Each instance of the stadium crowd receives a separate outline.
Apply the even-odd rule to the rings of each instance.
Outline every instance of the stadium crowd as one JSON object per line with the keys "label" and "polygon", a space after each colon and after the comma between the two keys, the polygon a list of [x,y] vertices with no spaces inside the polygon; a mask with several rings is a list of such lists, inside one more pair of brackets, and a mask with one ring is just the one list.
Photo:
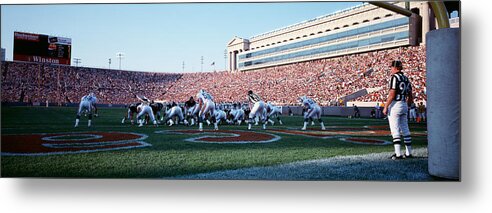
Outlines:
{"label": "stadium crowd", "polygon": [[65,66],[35,63],[13,62],[3,62],[2,67],[2,102],[32,102],[44,103],[47,101],[50,103],[78,103],[81,97],[91,92],[95,93],[99,103],[110,104],[130,103],[135,102],[135,95],[140,94],[144,94],[149,98],[154,99],[158,99],[164,95],[173,82],[180,78],[181,74],[138,72]]}
{"label": "stadium crowd", "polygon": [[388,91],[389,69],[390,62],[397,59],[402,60],[404,67],[404,72],[411,80],[414,90],[416,101],[426,100],[425,89],[425,79],[426,75],[425,60],[425,47],[405,47],[344,56],[272,67],[243,72],[232,72],[222,71],[218,72],[184,73],[179,74],[140,72],[125,71],[19,62],[2,62],[2,102],[24,102],[77,103],[84,94],[95,92],[99,103],[110,104],[124,104],[131,103],[136,101],[135,95],[143,95],[153,100],[184,102],[191,96],[195,96],[199,89],[205,89],[213,95],[216,102],[222,103],[239,102],[247,102],[247,90],[252,90],[264,99],[278,105],[296,105],[298,97],[307,95],[323,106],[335,105],[340,104],[340,99],[355,92],[367,89],[375,91],[355,99],[355,101],[374,101],[381,102],[385,100]]}
{"label": "stadium crowd", "polygon": [[389,65],[392,60],[398,59],[402,61],[405,67],[404,72],[411,80],[414,87],[414,93],[417,101],[425,100],[425,78],[426,74],[425,65],[425,47],[402,47],[400,48],[344,56],[335,58],[310,61],[243,72],[224,72],[184,74],[169,91],[166,96],[166,100],[183,100],[202,88],[213,94],[216,101],[223,102],[246,101],[246,92],[251,89],[267,100],[279,105],[289,105],[298,104],[297,98],[303,95],[307,95],[317,102],[324,106],[340,104],[339,99],[358,91],[371,88],[376,92],[357,98],[356,101],[368,101],[381,102],[385,100],[388,92],[389,70]]}

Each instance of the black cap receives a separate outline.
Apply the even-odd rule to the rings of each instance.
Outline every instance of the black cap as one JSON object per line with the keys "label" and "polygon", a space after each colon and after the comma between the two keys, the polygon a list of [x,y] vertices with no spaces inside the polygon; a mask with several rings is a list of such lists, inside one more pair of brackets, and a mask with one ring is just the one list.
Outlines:
{"label": "black cap", "polygon": [[252,94],[254,92],[250,90],[249,89],[248,94]]}
{"label": "black cap", "polygon": [[402,68],[402,64],[401,61],[397,60],[393,60],[395,61],[392,61],[391,66],[392,67]]}

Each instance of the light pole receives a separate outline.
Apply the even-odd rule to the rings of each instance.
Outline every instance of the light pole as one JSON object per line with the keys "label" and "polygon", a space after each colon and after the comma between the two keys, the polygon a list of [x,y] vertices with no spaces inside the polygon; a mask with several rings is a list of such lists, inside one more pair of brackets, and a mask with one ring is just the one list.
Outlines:
{"label": "light pole", "polygon": [[184,73],[185,66],[185,62],[183,60],[182,66],[182,70]]}
{"label": "light pole", "polygon": [[225,49],[224,52],[224,70],[227,70],[227,66],[226,68],[227,64],[227,49]]}
{"label": "light pole", "polygon": [[108,63],[109,67],[108,65],[109,68],[107,69],[112,69],[110,68],[111,64],[111,58],[108,59]]}
{"label": "light pole", "polygon": [[77,68],[78,66],[81,62],[81,59],[79,58],[74,58],[74,62],[76,65]]}
{"label": "light pole", "polygon": [[201,56],[201,72],[203,72],[203,60],[204,60],[203,56]]}
{"label": "light pole", "polygon": [[121,59],[125,56],[123,55],[125,54],[120,52],[115,55],[118,57],[119,61],[119,70],[121,70]]}

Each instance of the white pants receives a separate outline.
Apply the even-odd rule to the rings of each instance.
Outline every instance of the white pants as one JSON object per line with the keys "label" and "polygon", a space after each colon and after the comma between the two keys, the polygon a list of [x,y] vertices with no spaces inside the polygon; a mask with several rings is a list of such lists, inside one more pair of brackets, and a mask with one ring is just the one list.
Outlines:
{"label": "white pants", "polygon": [[320,107],[316,105],[313,109],[307,111],[304,116],[305,119],[310,119],[308,118],[315,119],[320,119],[321,117],[321,109]]}
{"label": "white pants", "polygon": [[261,120],[265,120],[265,114],[266,110],[265,109],[265,105],[263,101],[258,101],[260,102],[256,102],[251,110],[250,115],[249,113],[249,118],[252,119],[257,116],[261,118]]}
{"label": "white pants", "polygon": [[90,115],[91,113],[92,106],[91,102],[87,101],[81,101],[79,105],[79,108],[77,114],[79,117],[83,111],[83,110],[87,110]]}
{"label": "white pants", "polygon": [[226,113],[224,111],[220,110],[218,110],[217,112],[216,110],[215,116],[216,122],[220,122],[220,120],[226,120]]}
{"label": "white pants", "polygon": [[180,107],[174,106],[176,107],[172,107],[166,114],[167,114],[166,116],[166,120],[169,119],[170,119],[175,116],[177,116],[178,117],[180,122],[184,120],[184,115],[183,117],[182,109]]}
{"label": "white pants", "polygon": [[150,106],[146,105],[141,107],[141,111],[139,112],[137,116],[137,120],[141,118],[140,117],[144,115],[144,114],[148,114],[152,122],[156,121],[155,120],[155,119],[152,108]]}
{"label": "white pants", "polygon": [[269,118],[270,117],[281,115],[281,109],[278,107],[273,107],[273,108],[269,114]]}
{"label": "white pants", "polygon": [[198,114],[199,118],[204,119],[206,114],[209,113],[212,115],[214,114],[215,104],[213,101],[207,99],[203,104],[201,110],[203,110],[204,111],[199,111]]}
{"label": "white pants", "polygon": [[394,101],[389,105],[388,110],[388,119],[391,132],[393,139],[401,138],[406,136],[410,136],[410,131],[409,129],[407,116],[408,108],[407,103],[404,101]]}
{"label": "white pants", "polygon": [[410,116],[409,114],[410,118],[411,119],[416,119],[416,110],[414,109],[410,109]]}
{"label": "white pants", "polygon": [[234,121],[243,120],[244,118],[244,110],[240,109],[239,110],[235,110],[233,113]]}
{"label": "white pants", "polygon": [[198,104],[195,104],[194,106],[188,109],[188,113],[192,116],[196,116],[198,113],[200,109]]}

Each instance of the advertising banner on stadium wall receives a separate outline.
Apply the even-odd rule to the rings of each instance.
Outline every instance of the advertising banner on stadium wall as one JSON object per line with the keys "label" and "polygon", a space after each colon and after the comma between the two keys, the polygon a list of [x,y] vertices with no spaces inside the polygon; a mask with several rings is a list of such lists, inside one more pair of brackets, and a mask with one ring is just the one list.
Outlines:
{"label": "advertising banner on stadium wall", "polygon": [[46,63],[61,64],[70,65],[71,59],[71,39],[69,38],[60,37],[38,34],[27,33],[21,32],[14,32],[14,61],[22,61],[35,62]]}

